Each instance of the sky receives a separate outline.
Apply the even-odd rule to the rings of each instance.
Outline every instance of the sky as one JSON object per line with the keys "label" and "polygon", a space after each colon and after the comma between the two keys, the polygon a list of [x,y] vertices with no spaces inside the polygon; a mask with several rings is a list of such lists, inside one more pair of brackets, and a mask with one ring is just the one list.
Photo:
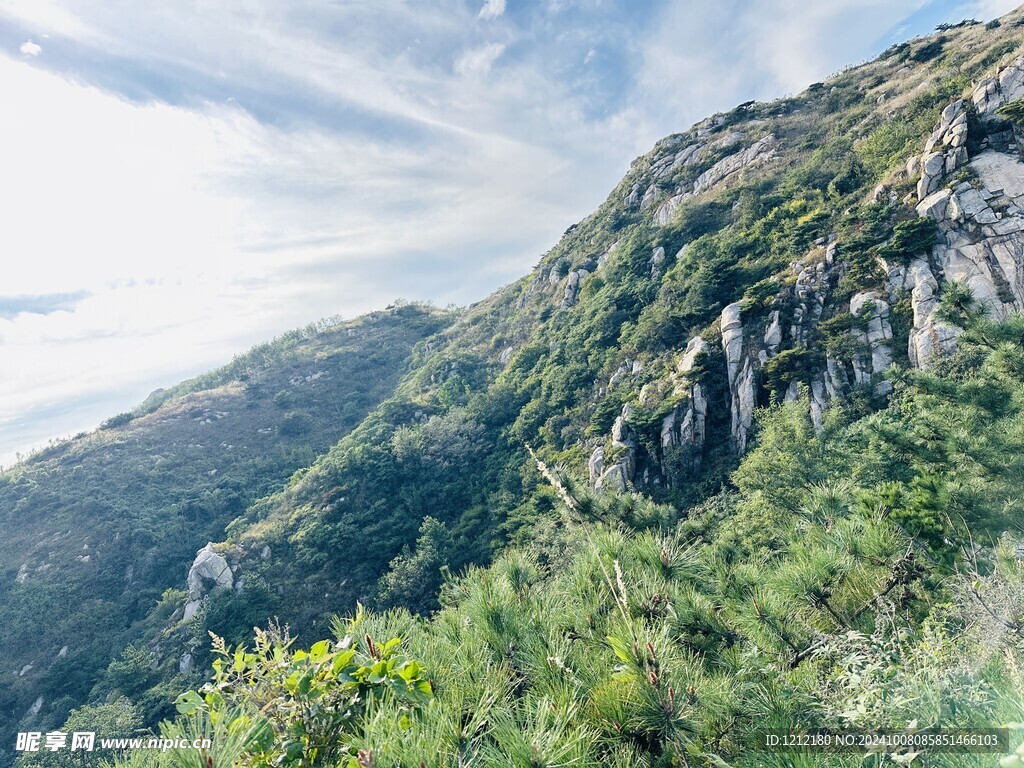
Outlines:
{"label": "sky", "polygon": [[465,306],[526,273],[567,228],[595,209],[639,156],[662,137],[739,103],[790,95],[846,66],[871,58],[892,43],[931,31],[938,22],[993,18],[1014,8],[1013,0],[717,0],[244,0],[144,3],[119,0],[0,0],[0,466],[54,438],[86,430],[142,401],[149,392],[222,364],[258,342],[326,316],[354,317],[402,298]]}

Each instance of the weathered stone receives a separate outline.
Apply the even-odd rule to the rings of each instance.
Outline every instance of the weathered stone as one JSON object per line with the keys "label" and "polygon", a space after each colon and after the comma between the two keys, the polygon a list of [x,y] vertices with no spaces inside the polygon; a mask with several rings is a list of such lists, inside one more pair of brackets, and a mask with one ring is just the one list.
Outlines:
{"label": "weathered stone", "polygon": [[938,188],[942,177],[945,172],[945,158],[943,154],[938,152],[929,152],[923,156],[921,166],[921,176],[917,188],[918,199],[923,200]]}
{"label": "weathered stone", "polygon": [[598,446],[593,452],[588,462],[588,470],[590,486],[595,487],[604,470],[604,450],[603,446]]}
{"label": "weathered stone", "polygon": [[26,713],[25,718],[29,719],[33,718],[39,714],[44,704],[44,697],[39,695]]}
{"label": "weathered stone", "polygon": [[941,189],[925,197],[916,207],[919,216],[927,216],[932,218],[937,221],[941,221],[948,217],[947,211],[951,197],[951,191],[948,189]]}
{"label": "weathered stone", "polygon": [[891,386],[888,382],[879,380],[879,376],[891,365],[893,358],[890,342],[893,336],[889,320],[890,308],[885,298],[875,292],[860,292],[850,299],[850,313],[856,318],[867,317],[867,327],[863,330],[856,328],[852,330],[852,334],[865,348],[867,357],[856,355],[853,361],[855,380],[858,384],[875,382],[878,391],[887,391]]}
{"label": "weathered stone", "polygon": [[229,588],[233,586],[233,575],[225,558],[221,555],[214,551],[213,543],[209,542],[206,546],[198,551],[195,559],[188,573],[187,582],[190,599],[195,600],[202,598],[210,588],[223,587]]}
{"label": "weathered stone", "polygon": [[766,346],[773,354],[777,352],[783,339],[783,333],[780,318],[780,312],[777,310],[772,312],[769,318],[769,324],[766,330],[764,338],[764,342]]}
{"label": "weathered stone", "polygon": [[696,195],[708,190],[728,177],[749,166],[762,164],[775,156],[778,147],[778,143],[774,135],[769,134],[763,137],[748,148],[724,158],[716,163],[697,178],[690,194]]}
{"label": "weathered stone", "polygon": [[650,261],[650,268],[652,278],[659,276],[661,271],[662,266],[665,259],[665,248],[660,246],[653,251]]}
{"label": "weathered stone", "polygon": [[978,190],[971,188],[967,190],[954,195],[957,207],[962,212],[964,216],[976,219],[981,223],[991,223],[982,219],[991,217],[991,221],[995,220],[986,200]]}
{"label": "weathered stone", "polygon": [[736,302],[725,307],[722,312],[720,321],[723,347],[725,353],[730,385],[736,380],[739,369],[743,340],[743,328],[741,318],[742,309],[741,302]]}
{"label": "weathered stone", "polygon": [[682,357],[677,365],[677,369],[681,374],[685,374],[692,370],[698,356],[709,351],[709,347],[702,337],[696,336],[689,341]]}
{"label": "weathered stone", "polygon": [[823,379],[816,379],[811,382],[810,401],[810,413],[812,422],[817,430],[822,429],[823,423],[823,415],[828,406],[828,398],[827,398]]}
{"label": "weathered stone", "polygon": [[920,259],[914,259],[907,269],[908,283],[911,287],[911,301],[913,313],[913,328],[910,334],[908,349],[908,354],[911,364],[918,368],[925,368],[938,356],[950,352],[958,334],[957,330],[938,321],[934,316],[938,303],[938,284],[928,264]]}
{"label": "weathered stone", "polygon": [[686,197],[686,193],[679,193],[671,197],[662,203],[657,209],[654,215],[654,220],[657,225],[662,226],[669,224],[673,216]]}
{"label": "weathered stone", "polygon": [[561,310],[570,308],[576,304],[581,283],[585,278],[589,276],[589,271],[581,268],[568,273],[564,287],[562,300],[560,306]]}
{"label": "weathered stone", "polygon": [[692,382],[686,377],[693,369],[697,357],[708,351],[708,345],[699,335],[690,340],[676,370],[684,377],[676,390],[676,394],[686,396],[667,417],[663,419],[660,437],[662,447],[682,445],[691,448],[693,465],[699,464],[705,441],[708,405],[702,385],[698,382]]}
{"label": "weathered stone", "polygon": [[755,392],[755,372],[751,359],[747,358],[737,380],[733,393],[731,413],[733,427],[732,432],[737,451],[741,454],[745,452],[748,437],[753,421],[753,413],[756,405]]}

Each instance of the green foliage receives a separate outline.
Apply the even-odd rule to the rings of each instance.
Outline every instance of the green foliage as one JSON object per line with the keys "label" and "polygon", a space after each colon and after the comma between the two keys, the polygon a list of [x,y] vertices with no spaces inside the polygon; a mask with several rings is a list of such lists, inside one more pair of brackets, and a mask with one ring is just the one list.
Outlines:
{"label": "green foliage", "polygon": [[944,284],[935,316],[944,322],[961,327],[968,327],[987,313],[987,308],[976,300],[972,291],[968,285],[953,280]]}
{"label": "green foliage", "polygon": [[418,613],[428,613],[437,606],[436,596],[439,592],[443,576],[451,561],[456,559],[455,543],[444,524],[429,516],[423,519],[414,551],[407,548],[392,561],[387,572],[381,579],[378,586],[378,602],[382,607],[404,606]]}
{"label": "green foliage", "polygon": [[945,37],[940,37],[928,42],[914,48],[909,57],[913,61],[921,63],[931,61],[943,53],[944,46],[947,41]]}
{"label": "green foliage", "polygon": [[[379,608],[302,657],[283,633],[222,662],[191,714],[163,726],[164,734],[214,734],[217,752],[173,756],[197,768],[256,760],[366,766],[541,765],[815,765],[818,757],[753,754],[749,742],[759,730],[863,725],[901,729],[920,712],[933,725],[1022,720],[1002,702],[1019,680],[1019,618],[1024,608],[1011,541],[990,558],[990,544],[1020,516],[1024,335],[1018,320],[993,325],[955,283],[944,288],[943,315],[965,328],[957,353],[937,359],[928,373],[891,370],[891,399],[862,384],[834,399],[820,429],[810,422],[807,397],[760,411],[743,461],[730,450],[730,388],[716,323],[724,305],[742,300],[746,355],[772,308],[788,323],[798,301],[791,263],[816,263],[829,242],[842,279],[827,289],[822,320],[805,315],[802,335],[756,369],[761,404],[799,384],[820,383],[826,353],[841,367],[864,351],[856,333],[867,321],[843,310],[852,293],[886,286],[880,258],[903,262],[934,244],[934,226],[904,206],[862,202],[882,177],[901,198],[914,182],[889,173],[931,133],[941,110],[1017,44],[1007,36],[981,48],[977,32],[957,32],[935,39],[890,48],[887,60],[844,71],[791,100],[744,105],[655,147],[593,215],[572,226],[530,275],[464,311],[447,314],[405,305],[345,326],[326,323],[288,334],[205,376],[161,392],[95,433],[57,444],[0,477],[0,573],[0,666],[10,684],[0,693],[0,714],[11,721],[43,693],[39,728],[56,727],[77,703],[130,697],[147,725],[167,717],[171,693],[199,685],[181,654],[203,664],[208,629],[237,645],[273,615],[304,636],[323,637],[331,618],[371,596]],[[366,637],[392,637],[432,674],[434,698],[413,701],[354,670],[341,686],[322,658],[354,652],[367,670],[380,662]],[[626,402],[631,405],[638,494],[594,494],[581,479],[594,445],[615,459],[607,436]],[[697,198],[685,198],[665,226],[652,220],[659,204],[737,148],[736,136],[777,138],[775,155],[743,168]],[[213,590],[188,622],[181,621],[183,579],[196,548],[221,539],[236,576],[236,590]],[[707,406],[701,448],[662,437],[664,418],[687,414],[695,381]],[[905,348],[911,320],[907,300],[892,306],[893,349]],[[677,369],[681,350],[698,334],[711,348],[684,377]],[[573,306],[563,306],[566,274],[586,270]],[[969,152],[977,153],[987,130],[969,110]],[[904,80],[892,76],[907,59],[929,61]],[[677,153],[700,143],[697,160],[676,166]],[[640,206],[638,193],[654,186],[656,206]],[[835,765],[860,764],[854,755],[828,757]]]}
{"label": "green foliage", "polygon": [[906,263],[916,256],[927,253],[936,242],[938,237],[937,223],[929,217],[918,217],[898,222],[895,226],[891,241],[879,249],[880,254],[887,259],[894,259]]}
{"label": "green foliage", "polygon": [[865,138],[855,144],[854,147],[861,162],[875,179],[881,178],[893,168],[906,162],[906,157],[913,151],[920,139],[921,129],[913,120],[898,114],[881,124]]}
{"label": "green foliage", "polygon": [[792,382],[805,382],[811,374],[812,366],[815,357],[806,347],[794,347],[782,351],[767,361],[762,369],[765,387],[777,396],[783,395]]}
{"label": "green foliage", "polygon": [[[34,753],[22,753],[14,763],[15,768],[83,768],[94,763],[98,755],[108,759],[116,759],[125,754],[127,750],[100,749],[102,739],[123,739],[141,736],[143,723],[138,710],[128,698],[118,697],[106,703],[80,707],[73,710],[57,731],[67,734],[68,740],[65,749],[53,751],[44,750]],[[70,749],[71,737],[76,732],[95,733],[94,752]]]}
{"label": "green foliage", "polygon": [[[156,395],[129,418],[120,416],[95,433],[53,447],[0,474],[0,517],[6,532],[0,544],[0,569],[5,575],[0,592],[0,666],[12,677],[30,663],[34,671],[15,681],[0,711],[0,729],[10,730],[38,696],[43,696],[42,728],[59,726],[72,707],[118,693],[131,697],[149,725],[166,715],[168,691],[162,688],[176,675],[179,652],[159,656],[149,651],[184,601],[161,603],[166,589],[181,586],[197,549],[223,537],[225,527],[257,499],[284,486],[290,476],[351,430],[396,386],[417,342],[451,320],[439,312],[410,306],[347,323],[316,326],[257,348],[223,370]],[[214,595],[204,615],[211,628],[238,640],[276,612],[277,593],[250,573],[243,595]],[[23,584],[14,580],[23,563],[27,572]]]}
{"label": "green foliage", "polygon": [[779,282],[772,277],[758,282],[748,288],[743,295],[741,309],[745,315],[754,312],[768,308],[774,301],[779,290]]}
{"label": "green foliage", "polygon": [[1016,124],[1020,125],[1024,125],[1024,99],[1019,99],[1009,102],[999,107],[996,111],[996,113]]}
{"label": "green foliage", "polygon": [[[359,757],[349,741],[360,726],[360,718],[380,704],[390,705],[399,721],[407,724],[410,713],[433,698],[432,687],[419,663],[400,654],[398,638],[379,645],[368,636],[356,639],[360,621],[358,615],[348,626],[349,633],[336,642],[325,640],[315,644],[307,651],[291,649],[294,642],[279,626],[257,631],[252,652],[242,647],[232,649],[214,635],[214,678],[198,692],[189,691],[180,696],[175,704],[182,719],[163,730],[174,734],[180,731],[203,732],[208,726],[234,737],[238,758],[223,764],[255,768],[333,766],[341,762],[352,768],[359,768]],[[195,751],[182,751],[179,766],[190,768],[189,760],[206,758]]]}

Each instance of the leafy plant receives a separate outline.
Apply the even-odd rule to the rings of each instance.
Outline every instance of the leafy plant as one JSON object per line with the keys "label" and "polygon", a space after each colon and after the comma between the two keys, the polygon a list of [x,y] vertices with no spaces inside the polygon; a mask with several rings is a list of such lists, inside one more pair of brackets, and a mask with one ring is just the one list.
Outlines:
{"label": "leafy plant", "polygon": [[[206,723],[214,729],[212,736],[228,734],[242,756],[242,763],[253,768],[333,766],[342,761],[353,768],[358,768],[358,758],[350,748],[349,739],[359,729],[362,715],[377,702],[394,703],[396,715],[408,724],[410,713],[433,698],[432,686],[418,663],[401,655],[397,638],[378,646],[367,634],[359,641],[350,633],[337,642],[322,640],[306,651],[291,649],[295,641],[277,624],[264,631],[257,628],[252,652],[243,647],[232,649],[214,635],[213,679],[200,690],[183,693],[175,704],[184,721],[166,727],[169,731],[188,730],[202,732]],[[352,619],[348,628],[356,631],[361,618]]]}

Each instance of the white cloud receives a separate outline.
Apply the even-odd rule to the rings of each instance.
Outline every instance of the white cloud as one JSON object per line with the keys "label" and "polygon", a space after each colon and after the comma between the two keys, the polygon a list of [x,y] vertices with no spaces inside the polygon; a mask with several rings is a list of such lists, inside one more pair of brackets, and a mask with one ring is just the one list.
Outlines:
{"label": "white cloud", "polygon": [[82,21],[80,17],[63,7],[67,5],[59,0],[4,0],[0,5],[0,11],[46,33],[52,33],[79,38],[97,38],[96,30]]}
{"label": "white cloud", "polygon": [[[5,109],[0,115],[0,167],[0,206],[7,214],[0,232],[0,252],[8,254],[0,295],[90,293],[71,310],[0,319],[4,364],[0,369],[0,465],[55,433],[78,431],[140,401],[147,392],[226,361],[250,345],[317,318],[338,313],[351,317],[400,297],[466,304],[522,273],[571,221],[594,206],[590,196],[604,189],[605,179],[581,184],[569,161],[552,149],[494,131],[503,105],[541,87],[530,72],[496,86],[475,85],[472,78],[431,85],[444,108],[409,102],[427,124],[447,127],[427,145],[330,132],[312,127],[276,128],[261,124],[239,109],[212,105],[193,111],[157,103],[137,105],[13,60],[0,58],[0,82],[5,82]],[[56,409],[68,411],[58,420],[44,415]],[[406,110],[396,92],[395,110]]]}
{"label": "white cloud", "polygon": [[457,74],[464,76],[484,76],[488,74],[495,63],[505,52],[505,45],[500,43],[493,43],[481,47],[464,51],[456,60],[454,64],[454,69]]}
{"label": "white cloud", "polygon": [[506,8],[506,0],[486,0],[479,13],[479,17],[483,19],[494,19],[503,15]]}
{"label": "white cloud", "polygon": [[1019,4],[1018,0],[972,0],[963,6],[962,11],[962,18],[975,18],[985,20],[1002,16],[1017,8]]}
{"label": "white cloud", "polygon": [[19,49],[22,54],[35,57],[39,55],[42,51],[42,47],[30,40],[28,40],[22,44]]}

